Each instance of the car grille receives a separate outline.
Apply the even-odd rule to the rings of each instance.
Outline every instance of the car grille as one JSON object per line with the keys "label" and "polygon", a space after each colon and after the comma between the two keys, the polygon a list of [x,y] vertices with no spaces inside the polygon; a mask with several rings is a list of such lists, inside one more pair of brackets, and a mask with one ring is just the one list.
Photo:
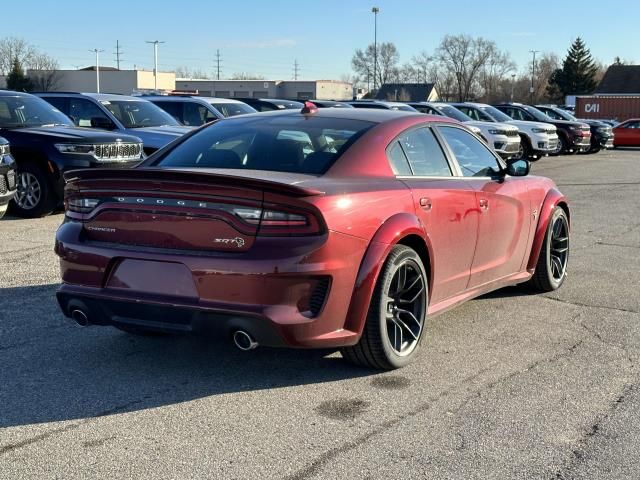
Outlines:
{"label": "car grille", "polygon": [[505,134],[506,134],[507,137],[515,137],[519,135],[519,134],[518,130],[507,130]]}
{"label": "car grille", "polygon": [[558,146],[559,140],[557,137],[553,139],[550,139],[549,144],[549,150],[555,150]]}
{"label": "car grille", "polygon": [[16,176],[15,171],[11,170],[7,173],[7,180],[8,190],[12,190],[16,188]]}
{"label": "car grille", "polygon": [[518,152],[520,147],[520,143],[518,142],[510,142],[512,143],[507,143],[504,148],[504,151],[508,153],[514,153]]}
{"label": "car grille", "polygon": [[141,158],[142,148],[142,144],[136,143],[111,143],[109,144],[101,144],[95,145],[95,157],[101,161],[126,161],[137,160]]}
{"label": "car grille", "polygon": [[0,175],[0,195],[7,193],[8,189],[7,187],[7,183],[4,177],[5,176]]}

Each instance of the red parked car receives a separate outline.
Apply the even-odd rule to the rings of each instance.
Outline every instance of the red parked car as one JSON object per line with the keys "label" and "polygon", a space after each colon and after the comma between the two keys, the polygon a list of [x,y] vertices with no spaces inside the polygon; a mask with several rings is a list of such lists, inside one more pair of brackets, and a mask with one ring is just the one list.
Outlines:
{"label": "red parked car", "polygon": [[613,128],[614,136],[614,147],[623,146],[640,146],[640,119],[630,119],[625,121]]}
{"label": "red parked car", "polygon": [[505,162],[454,119],[393,111],[358,109],[317,109],[309,103],[302,109],[230,118],[199,128],[131,170],[80,170],[66,174],[66,218],[56,235],[56,252],[60,256],[63,284],[57,295],[62,311],[81,324],[111,325],[129,332],[190,332],[209,328],[231,336],[238,347],[249,350],[259,344],[270,346],[340,348],[345,358],[358,364],[385,369],[401,367],[415,358],[427,318],[497,288],[527,282],[543,291],[556,290],[565,280],[569,248],[569,214],[567,200],[548,178],[528,176],[529,164],[524,160]]}

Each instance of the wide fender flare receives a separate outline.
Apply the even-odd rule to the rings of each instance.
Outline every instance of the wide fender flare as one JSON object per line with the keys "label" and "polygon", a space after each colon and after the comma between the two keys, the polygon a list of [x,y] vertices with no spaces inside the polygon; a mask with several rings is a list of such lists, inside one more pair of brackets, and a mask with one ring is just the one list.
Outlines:
{"label": "wide fender flare", "polygon": [[568,208],[568,203],[565,196],[556,188],[552,188],[547,193],[539,213],[539,217],[531,249],[529,260],[527,266],[528,271],[533,272],[537,264],[542,247],[544,239],[552,214],[557,206],[564,207],[570,224],[570,214]]}
{"label": "wide fender flare", "polygon": [[427,250],[429,257],[428,273],[429,277],[429,284],[431,288],[434,268],[431,241],[421,221],[414,215],[407,213],[399,213],[386,220],[375,233],[363,257],[356,279],[345,325],[345,329],[361,334],[363,329],[374,289],[385,261],[393,247],[409,236],[416,236],[420,238]]}

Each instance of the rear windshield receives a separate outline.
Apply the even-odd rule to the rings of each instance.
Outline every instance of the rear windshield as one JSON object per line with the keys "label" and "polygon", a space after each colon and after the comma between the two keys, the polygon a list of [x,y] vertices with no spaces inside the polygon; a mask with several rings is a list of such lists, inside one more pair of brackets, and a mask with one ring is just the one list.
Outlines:
{"label": "rear windshield", "polygon": [[276,116],[262,116],[217,122],[191,136],[154,162],[154,166],[169,167],[246,169],[314,174],[324,173],[346,149],[375,123],[360,120],[312,117],[297,115],[278,115]]}

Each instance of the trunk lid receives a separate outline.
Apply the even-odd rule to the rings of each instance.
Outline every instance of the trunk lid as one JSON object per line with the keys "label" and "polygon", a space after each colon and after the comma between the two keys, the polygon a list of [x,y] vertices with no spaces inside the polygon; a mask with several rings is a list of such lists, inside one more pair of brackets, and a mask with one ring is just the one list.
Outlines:
{"label": "trunk lid", "polygon": [[87,241],[134,247],[207,252],[244,252],[251,249],[263,221],[263,209],[265,193],[275,193],[293,198],[321,194],[316,190],[297,186],[295,179],[267,180],[256,174],[239,171],[233,175],[200,169],[162,169],[139,168],[130,170],[106,169],[75,170],[66,174],[65,200],[68,217],[83,222],[84,236]]}

